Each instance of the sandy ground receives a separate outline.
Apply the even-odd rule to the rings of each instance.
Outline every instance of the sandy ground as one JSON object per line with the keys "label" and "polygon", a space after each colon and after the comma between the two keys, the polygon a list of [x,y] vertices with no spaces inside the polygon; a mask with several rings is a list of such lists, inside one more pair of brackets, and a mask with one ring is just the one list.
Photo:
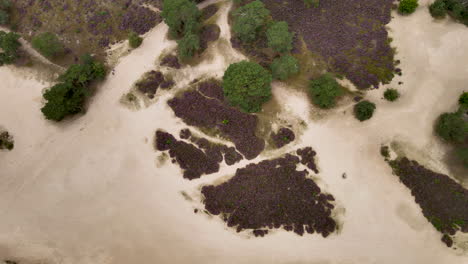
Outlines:
{"label": "sandy ground", "polygon": [[[167,27],[161,24],[148,34],[142,46],[120,60],[115,69],[94,97],[87,114],[57,125],[44,120],[40,112],[42,89],[50,85],[25,76],[25,72],[9,67],[0,67],[0,123],[15,136],[15,149],[11,152],[0,152],[0,259],[15,259],[27,263],[101,264],[154,263],[237,263],[338,264],[457,264],[468,263],[467,251],[446,248],[440,241],[441,236],[425,219],[408,191],[391,172],[379,155],[380,143],[398,140],[410,155],[443,172],[448,169],[439,161],[444,152],[443,145],[432,136],[432,123],[439,113],[454,109],[457,97],[468,82],[468,49],[468,30],[464,26],[447,21],[433,22],[425,7],[427,1],[423,1],[422,7],[413,15],[406,17],[397,16],[390,25],[404,75],[393,82],[404,81],[399,88],[404,96],[393,104],[380,100],[383,90],[370,92],[368,96],[378,104],[378,110],[371,121],[360,123],[351,116],[351,106],[342,107],[322,121],[312,122],[294,147],[310,145],[318,151],[320,171],[319,184],[337,198],[339,206],[346,211],[339,216],[344,225],[339,233],[325,239],[317,235],[300,237],[292,233],[278,231],[264,238],[251,238],[228,229],[219,219],[193,213],[193,207],[200,207],[196,194],[201,184],[218,181],[246,162],[195,181],[184,181],[176,165],[157,166],[157,155],[152,146],[153,134],[159,127],[175,133],[183,126],[164,102],[172,95],[163,93],[156,104],[135,112],[121,106],[119,99],[143,73],[154,68],[154,62],[164,50],[173,49],[176,43],[165,39]],[[222,54],[195,67],[183,69],[187,78],[178,87],[199,76],[221,76],[228,64],[243,57],[228,48]],[[274,94],[292,118],[307,119],[310,109],[305,96],[275,84]],[[228,37],[225,6],[219,18],[223,39]],[[185,191],[194,197],[195,201],[186,201],[180,191]],[[344,171],[348,174],[347,180],[340,177]]]}

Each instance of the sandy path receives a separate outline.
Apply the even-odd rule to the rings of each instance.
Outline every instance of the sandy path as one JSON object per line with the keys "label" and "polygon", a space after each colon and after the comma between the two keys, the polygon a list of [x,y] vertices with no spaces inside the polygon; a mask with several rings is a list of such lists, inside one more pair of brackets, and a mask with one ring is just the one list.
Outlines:
{"label": "sandy path", "polygon": [[[462,48],[468,40],[468,29],[449,22],[433,23],[425,8],[420,8],[414,15],[405,18],[397,17],[391,24],[403,70],[402,101],[392,104],[379,100],[382,90],[370,94],[378,103],[378,110],[372,121],[360,124],[349,114],[337,113],[325,121],[311,124],[297,145],[312,145],[319,153],[320,184],[333,194],[346,211],[343,217],[344,225],[341,232],[326,239],[316,236],[299,237],[292,233],[278,232],[261,239],[249,239],[226,228],[219,219],[193,214],[195,204],[185,201],[179,191],[185,190],[193,194],[202,182],[208,182],[235,170],[231,167],[221,173],[191,182],[183,180],[177,167],[170,164],[156,168],[156,154],[151,145],[152,135],[158,127],[174,132],[183,127],[164,102],[171,94],[163,95],[156,104],[134,113],[119,104],[120,96],[146,71],[152,69],[155,60],[163,50],[174,48],[175,42],[165,40],[166,26],[161,24],[149,33],[141,47],[122,59],[96,95],[86,115],[59,125],[44,121],[39,110],[41,106],[41,89],[48,86],[26,78],[8,67],[0,68],[2,83],[0,90],[0,122],[16,137],[15,149],[9,153],[0,152],[0,258],[17,258],[25,263],[36,263],[42,260],[46,263],[94,264],[147,263],[230,263],[395,264],[460,264],[468,262],[468,257],[444,246],[440,241],[440,235],[426,221],[407,190],[396,178],[378,154],[380,143],[395,139],[413,142],[409,150],[421,150],[439,159],[441,146],[432,135],[432,122],[440,112],[450,110],[455,106],[454,99],[468,81],[467,66],[468,50]],[[187,77],[181,85],[200,75],[220,76],[229,63],[242,57],[228,49],[225,56],[216,56],[196,67],[183,69],[181,74]],[[307,116],[308,104],[304,96],[276,86],[274,93],[288,111],[303,118]],[[226,9],[220,17],[223,23],[221,36],[227,37]],[[431,163],[433,167],[444,169],[443,164]],[[347,172],[349,178],[341,179],[342,172]]]}

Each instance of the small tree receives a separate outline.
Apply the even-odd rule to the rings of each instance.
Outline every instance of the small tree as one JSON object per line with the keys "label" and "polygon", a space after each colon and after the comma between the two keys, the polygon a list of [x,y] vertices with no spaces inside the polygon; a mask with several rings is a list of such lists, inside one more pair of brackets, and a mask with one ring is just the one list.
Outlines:
{"label": "small tree", "polygon": [[35,49],[44,56],[48,58],[55,58],[63,55],[65,50],[63,45],[56,35],[54,33],[48,32],[47,32],[39,34],[32,39],[32,45],[34,49]]}
{"label": "small tree", "polygon": [[392,102],[397,100],[400,96],[399,92],[395,89],[389,88],[384,93],[384,98],[387,100]]}
{"label": "small tree", "polygon": [[261,110],[262,104],[268,101],[271,97],[271,84],[272,78],[270,73],[257,63],[246,61],[242,61],[242,62],[231,64],[226,71],[223,77],[223,88],[224,94],[230,104],[234,106],[239,106],[243,111],[250,112],[257,112]]}
{"label": "small tree", "polygon": [[468,122],[464,121],[462,114],[463,113],[457,112],[453,113],[445,113],[441,115],[438,119],[436,123],[436,127],[435,129],[437,134],[443,139],[449,142],[456,143],[462,143],[465,139],[468,133]]}
{"label": "small tree", "polygon": [[336,80],[332,74],[326,73],[316,79],[311,81],[309,88],[309,92],[313,103],[319,107],[325,109],[332,108],[336,103],[337,98],[343,94],[343,90]]}
{"label": "small tree", "polygon": [[177,42],[178,44],[178,52],[179,58],[183,61],[192,58],[195,54],[200,48],[200,40],[198,36],[190,33],[191,34],[186,34],[182,39]]}
{"label": "small tree", "polygon": [[362,122],[363,121],[370,119],[373,115],[374,112],[376,108],[376,105],[373,103],[369,101],[365,100],[358,103],[354,106],[354,114],[357,119]]}
{"label": "small tree", "polygon": [[258,34],[265,25],[270,14],[269,10],[265,8],[265,6],[260,0],[256,0],[237,9],[234,13],[234,24],[232,29],[235,34],[241,41],[246,42],[252,42],[256,39]]}
{"label": "small tree", "polygon": [[297,59],[292,56],[287,54],[275,59],[271,65],[272,74],[274,79],[284,80],[288,79],[291,75],[297,74],[299,71],[299,65]]}
{"label": "small tree", "polygon": [[182,36],[187,33],[197,32],[199,28],[199,24],[198,19],[200,18],[201,14],[196,5],[193,1],[187,0],[164,0],[163,5],[163,9],[161,15],[164,19],[165,23],[168,25],[170,34],[172,37],[177,38]]}
{"label": "small tree", "polygon": [[137,48],[142,44],[143,40],[139,35],[134,32],[131,32],[129,35],[128,39],[130,47],[134,49]]}
{"label": "small tree", "polygon": [[18,49],[19,49],[21,45],[19,41],[20,36],[18,34],[11,32],[7,33],[3,31],[0,31],[0,50],[4,51],[0,53],[0,66],[4,64],[10,64],[14,62],[19,56],[18,53]]}
{"label": "small tree", "polygon": [[443,0],[436,0],[436,1],[432,3],[429,7],[429,10],[432,17],[437,18],[443,18],[445,17],[447,12],[446,10],[446,6]]}
{"label": "small tree", "polygon": [[289,32],[287,22],[282,21],[280,22],[276,22],[271,25],[267,31],[268,46],[277,52],[283,53],[288,52],[292,49],[293,34]]}
{"label": "small tree", "polygon": [[414,12],[418,6],[418,0],[400,0],[400,2],[398,8],[399,12],[402,14],[410,14]]}

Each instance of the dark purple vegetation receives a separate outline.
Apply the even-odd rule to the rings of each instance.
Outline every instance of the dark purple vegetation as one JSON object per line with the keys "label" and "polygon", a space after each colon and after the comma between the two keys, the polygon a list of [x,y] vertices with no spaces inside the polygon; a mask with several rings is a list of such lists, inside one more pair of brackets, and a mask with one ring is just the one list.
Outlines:
{"label": "dark purple vegetation", "polygon": [[447,245],[451,246],[452,242],[449,235],[454,235],[457,230],[464,232],[468,232],[468,190],[464,188],[459,184],[446,175],[434,172],[425,168],[417,163],[418,162],[403,158],[399,160],[389,161],[395,174],[399,176],[400,181],[411,190],[411,193],[414,197],[416,202],[421,208],[424,215],[433,225],[437,230],[444,234],[443,240]]}
{"label": "dark purple vegetation", "polygon": [[207,19],[211,17],[215,14],[216,14],[219,9],[217,5],[215,4],[211,4],[203,9],[202,12],[201,19],[202,21]]}
{"label": "dark purple vegetation", "polygon": [[245,158],[250,159],[257,157],[264,148],[265,144],[264,140],[258,138],[255,134],[258,121],[255,115],[244,113],[237,109],[230,106],[225,102],[215,98],[209,98],[206,96],[217,96],[218,92],[214,92],[213,89],[221,89],[221,87],[214,85],[209,88],[202,88],[202,90],[211,92],[205,96],[198,91],[188,91],[183,94],[168,101],[169,106],[172,108],[176,116],[182,119],[186,124],[199,127],[208,128],[215,128],[230,139],[235,145],[238,151],[243,154]]}
{"label": "dark purple vegetation", "polygon": [[237,170],[233,178],[226,182],[217,186],[209,185],[202,188],[206,210],[214,215],[220,215],[229,227],[236,227],[238,232],[247,229],[253,230],[255,236],[265,236],[269,231],[265,229],[280,228],[302,235],[306,232],[311,234],[315,232],[321,233],[325,238],[336,229],[336,223],[331,216],[331,211],[335,206],[329,201],[334,201],[334,196],[321,193],[321,190],[313,180],[306,177],[308,173],[307,170],[301,171],[295,170],[300,158],[286,153],[284,157],[271,160],[266,160],[256,164],[250,164],[243,168]]}
{"label": "dark purple vegetation", "polygon": [[122,30],[130,30],[139,34],[143,34],[147,32],[156,25],[162,21],[162,19],[159,14],[154,12],[147,8],[135,5],[131,5],[126,11],[122,18],[119,28]]}
{"label": "dark purple vegetation", "polygon": [[271,137],[277,148],[280,148],[286,145],[295,140],[295,135],[293,131],[288,128],[282,127],[284,128],[280,128],[277,133],[273,133],[272,132]]}
{"label": "dark purple vegetation", "polygon": [[208,47],[208,43],[214,41],[215,41],[219,38],[220,34],[220,29],[218,25],[214,24],[210,24],[205,26],[201,29],[200,36],[200,50],[204,50]]}
{"label": "dark purple vegetation", "polygon": [[142,93],[147,95],[150,99],[154,98],[154,96],[158,88],[160,87],[164,89],[168,88],[174,84],[172,80],[166,80],[164,75],[159,71],[156,71],[152,70],[152,71],[145,73],[144,78],[136,83],[136,88]]}
{"label": "dark purple vegetation", "polygon": [[179,62],[178,57],[173,55],[168,55],[163,58],[162,59],[160,64],[161,66],[165,66],[177,69],[180,69],[181,67],[180,63]]}
{"label": "dark purple vegetation", "polygon": [[297,154],[301,157],[301,162],[302,164],[307,166],[310,169],[316,173],[320,173],[319,172],[315,163],[315,159],[316,153],[311,147],[308,147],[304,148],[297,150]]}
{"label": "dark purple vegetation", "polygon": [[390,22],[391,16],[391,9],[393,0],[372,0],[358,1],[344,0],[340,1],[332,0],[321,0],[318,8],[305,8],[303,0],[290,0],[286,1],[264,0],[265,5],[270,9],[273,18],[278,21],[282,20],[287,21],[291,29],[302,37],[310,50],[321,55],[326,61],[330,62],[332,70],[343,74],[359,88],[365,88],[378,85],[379,81],[388,82],[393,78],[393,52],[389,44],[388,34],[385,28],[386,24]]}

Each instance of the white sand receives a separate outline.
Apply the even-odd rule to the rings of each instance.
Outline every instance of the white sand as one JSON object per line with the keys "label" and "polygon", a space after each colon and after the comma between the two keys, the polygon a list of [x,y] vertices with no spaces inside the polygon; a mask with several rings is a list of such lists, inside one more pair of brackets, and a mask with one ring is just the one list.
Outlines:
{"label": "white sand", "polygon": [[[440,158],[441,146],[432,135],[432,123],[439,113],[454,109],[457,96],[467,83],[468,31],[465,27],[448,21],[433,23],[424,6],[409,17],[396,17],[390,25],[402,64],[404,85],[398,86],[403,92],[402,100],[392,104],[379,100],[382,90],[369,93],[378,104],[378,109],[372,121],[359,123],[350,115],[350,105],[346,115],[336,114],[323,121],[311,124],[297,146],[312,145],[319,153],[320,184],[333,194],[346,212],[341,218],[344,223],[342,231],[326,239],[316,235],[300,237],[292,233],[278,231],[264,238],[250,239],[227,228],[219,219],[193,213],[193,208],[200,203],[185,201],[180,191],[196,194],[201,182],[209,182],[232,172],[234,167],[196,181],[184,181],[177,166],[170,164],[156,168],[156,154],[151,144],[155,130],[161,128],[175,132],[184,126],[164,103],[171,94],[163,95],[156,104],[137,112],[133,112],[121,106],[118,100],[144,72],[153,68],[153,62],[163,50],[173,48],[176,43],[165,40],[166,26],[161,24],[148,34],[142,46],[121,60],[93,100],[86,115],[65,122],[59,125],[44,121],[39,110],[41,106],[41,89],[48,86],[18,75],[18,71],[5,67],[0,68],[1,87],[0,92],[0,122],[15,136],[16,144],[13,152],[0,152],[0,259],[13,258],[28,263],[112,264],[145,263],[236,263],[381,264],[457,264],[468,263],[467,253],[447,248],[440,241],[441,236],[425,219],[408,191],[397,179],[379,156],[379,143],[394,140],[410,142],[415,156],[420,151],[436,159]],[[229,59],[219,59],[194,67],[189,79],[201,75],[219,76],[237,54],[227,51]],[[295,116],[307,113],[304,95],[291,95],[278,98]],[[425,160],[433,166],[444,170],[444,165]],[[349,176],[345,181],[340,177],[344,171]],[[222,27],[222,36],[227,36],[226,27]],[[285,94],[276,86],[275,93]],[[225,12],[219,19],[226,19]]]}

